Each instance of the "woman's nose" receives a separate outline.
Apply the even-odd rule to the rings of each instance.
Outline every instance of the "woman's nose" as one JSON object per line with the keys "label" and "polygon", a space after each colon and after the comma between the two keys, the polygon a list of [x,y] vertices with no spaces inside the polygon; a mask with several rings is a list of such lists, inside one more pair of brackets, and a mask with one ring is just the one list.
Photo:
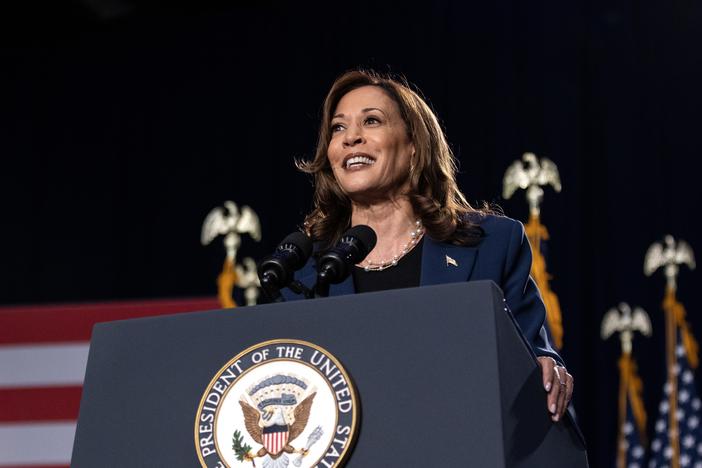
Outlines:
{"label": "woman's nose", "polygon": [[344,135],[344,140],[343,142],[345,146],[353,146],[363,142],[362,130],[359,126],[355,125],[350,125],[347,129]]}

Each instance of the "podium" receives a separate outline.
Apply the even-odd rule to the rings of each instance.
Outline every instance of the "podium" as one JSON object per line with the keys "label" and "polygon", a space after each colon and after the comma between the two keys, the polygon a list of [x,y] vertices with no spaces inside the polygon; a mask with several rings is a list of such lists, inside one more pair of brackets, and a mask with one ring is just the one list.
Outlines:
{"label": "podium", "polygon": [[501,290],[489,280],[372,293],[99,324],[94,327],[73,452],[71,467],[200,467],[193,436],[196,414],[205,390],[219,370],[238,353],[258,343],[282,338],[309,341],[329,351],[341,362],[356,387],[360,415],[355,443],[346,459],[346,467],[587,467],[587,459],[583,437],[569,414],[554,424],[547,413],[540,369],[510,314],[505,311]]}

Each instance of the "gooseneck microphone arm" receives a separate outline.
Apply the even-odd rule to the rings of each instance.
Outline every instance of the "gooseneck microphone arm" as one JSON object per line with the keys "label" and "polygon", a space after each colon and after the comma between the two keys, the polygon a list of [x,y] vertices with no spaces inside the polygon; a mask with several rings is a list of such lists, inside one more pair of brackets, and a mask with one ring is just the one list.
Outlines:
{"label": "gooseneck microphone arm", "polygon": [[329,293],[330,284],[329,279],[329,274],[325,271],[318,272],[317,281],[313,289],[313,297],[317,298],[324,297],[328,297]]}
{"label": "gooseneck microphone arm", "polygon": [[261,286],[264,292],[271,302],[282,302],[282,296],[280,293],[280,288],[276,286],[276,281],[272,277],[268,276],[260,277]]}
{"label": "gooseneck microphone arm", "polygon": [[302,232],[296,232],[287,236],[278,246],[273,254],[260,262],[258,269],[258,274],[262,288],[271,301],[276,302],[282,301],[280,290],[287,286],[303,291],[304,286],[294,281],[294,272],[304,266],[312,252],[312,242],[308,236]]}
{"label": "gooseneck microphone arm", "polygon": [[314,297],[328,297],[330,284],[338,284],[345,280],[350,274],[354,265],[362,261],[375,246],[377,239],[375,232],[369,227],[365,225],[357,225],[346,231],[336,245],[321,255],[317,263],[317,280],[314,290]]}

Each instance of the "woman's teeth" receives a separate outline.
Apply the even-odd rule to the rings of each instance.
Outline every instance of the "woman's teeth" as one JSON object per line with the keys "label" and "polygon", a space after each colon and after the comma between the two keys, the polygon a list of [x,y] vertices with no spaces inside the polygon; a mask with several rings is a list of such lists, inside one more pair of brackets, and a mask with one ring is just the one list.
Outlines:
{"label": "woman's teeth", "polygon": [[346,168],[349,168],[354,165],[370,165],[374,164],[374,160],[368,157],[364,156],[357,156],[349,159],[346,163]]}

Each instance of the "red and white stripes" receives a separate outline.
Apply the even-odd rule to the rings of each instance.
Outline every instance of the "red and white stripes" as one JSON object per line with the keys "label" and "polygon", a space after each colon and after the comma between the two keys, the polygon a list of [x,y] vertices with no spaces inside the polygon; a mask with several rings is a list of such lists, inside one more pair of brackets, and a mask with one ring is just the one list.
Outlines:
{"label": "red and white stripes", "polygon": [[0,307],[0,468],[61,468],[69,466],[92,327],[95,323],[123,319],[221,308],[215,298],[167,300],[51,306]]}
{"label": "red and white stripes", "polygon": [[287,445],[289,433],[286,429],[286,431],[281,431],[266,433],[264,431],[263,438],[263,442],[266,450],[273,455],[277,455]]}

